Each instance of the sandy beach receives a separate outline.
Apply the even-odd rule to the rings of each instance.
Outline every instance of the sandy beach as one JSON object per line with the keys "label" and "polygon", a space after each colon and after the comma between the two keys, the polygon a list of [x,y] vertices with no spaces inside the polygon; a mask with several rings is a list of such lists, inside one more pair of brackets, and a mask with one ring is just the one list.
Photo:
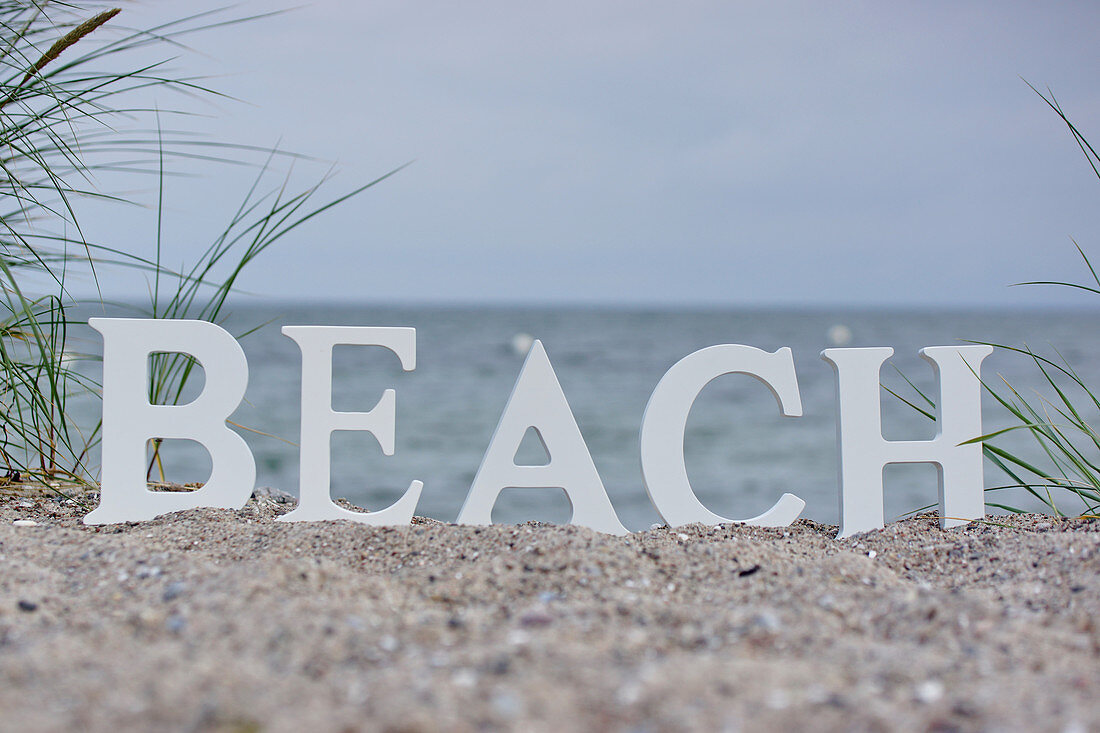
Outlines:
{"label": "sandy beach", "polygon": [[0,703],[5,729],[247,731],[444,730],[1026,730],[1083,731],[1100,729],[1100,521],[1020,515],[943,532],[929,516],[893,523],[884,530],[837,542],[834,528],[802,520],[784,531],[737,526],[661,528],[617,539],[577,527],[533,524],[471,528],[418,519],[408,528],[374,528],[343,522],[286,524],[273,519],[291,507],[284,498],[260,497],[239,511],[201,510],[171,514],[147,523],[90,528],[79,523],[87,508],[47,492],[7,491],[0,503]]}

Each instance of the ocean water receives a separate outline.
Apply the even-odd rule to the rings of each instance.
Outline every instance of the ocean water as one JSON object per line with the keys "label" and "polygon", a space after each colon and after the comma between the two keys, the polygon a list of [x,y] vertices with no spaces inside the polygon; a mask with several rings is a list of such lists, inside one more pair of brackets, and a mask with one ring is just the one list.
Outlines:
{"label": "ocean water", "polygon": [[[243,432],[256,457],[259,484],[297,492],[300,383],[300,354],[295,343],[278,332],[281,325],[411,326],[417,329],[417,368],[403,373],[396,357],[385,349],[342,346],[334,350],[334,409],[367,410],[391,387],[397,391],[396,454],[386,457],[369,433],[335,433],[331,442],[332,494],[367,508],[382,508],[396,499],[414,478],[426,484],[416,513],[447,521],[455,520],[521,367],[525,342],[531,337],[543,341],[615,509],[628,529],[643,529],[660,520],[642,488],[638,432],[648,397],[664,372],[683,356],[709,345],[740,342],[770,351],[786,345],[793,349],[804,412],[801,418],[782,418],[768,388],[749,376],[728,374],[707,385],[691,412],[685,444],[689,478],[697,495],[711,510],[729,517],[750,517],[767,509],[786,490],[808,502],[804,516],[831,524],[838,520],[833,369],[818,356],[846,332],[849,346],[891,346],[896,354],[881,373],[885,384],[906,389],[894,366],[928,393],[936,394],[931,369],[916,354],[922,346],[957,344],[972,339],[1058,350],[1087,380],[1100,384],[1100,346],[1094,336],[1095,312],[1013,313],[734,310],[722,311],[523,308],[236,305],[227,324],[231,331],[267,324],[241,341],[251,366],[247,398],[232,420],[257,432]],[[569,503],[559,489],[510,489],[503,491],[493,516],[497,522],[569,521]],[[936,474],[932,465],[891,466],[885,471],[887,519],[936,501]],[[883,434],[890,440],[932,438],[933,424],[897,399],[883,393]],[[183,482],[207,478],[210,458],[198,444],[169,440],[163,450],[168,479]],[[1041,376],[1027,359],[998,351],[984,362],[983,377],[997,381],[999,373],[1022,391],[1042,388]],[[983,414],[988,431],[1011,424],[988,397]],[[541,448],[525,443],[517,457],[519,463],[540,463]],[[1015,491],[997,497],[1027,508],[1037,506]],[[995,487],[1006,480],[987,465],[986,484]],[[1022,434],[1015,447],[1036,454]],[[201,388],[201,376],[191,387],[191,395]]]}

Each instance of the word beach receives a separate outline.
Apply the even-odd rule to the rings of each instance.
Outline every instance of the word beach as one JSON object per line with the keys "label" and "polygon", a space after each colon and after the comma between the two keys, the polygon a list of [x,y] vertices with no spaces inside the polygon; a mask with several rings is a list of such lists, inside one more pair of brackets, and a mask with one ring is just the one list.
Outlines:
{"label": "word beach", "polygon": [[[249,375],[245,354],[231,334],[208,321],[94,318],[88,323],[103,336],[103,420],[101,504],[83,520],[89,524],[148,520],[165,513],[200,507],[241,508],[253,493],[256,471],[251,450],[226,421],[244,397]],[[972,440],[982,434],[980,364],[993,350],[988,345],[926,347],[919,353],[936,371],[941,396],[936,402],[936,437],[927,441],[886,441],[881,434],[879,373],[892,348],[830,348],[820,354],[833,368],[836,380],[841,537],[883,527],[883,468],[890,463],[930,463],[937,466],[941,525],[950,528],[984,516],[982,445]],[[611,534],[626,534],[607,494],[543,345],[534,341],[457,518],[459,524],[488,525],[498,496],[504,488],[561,488],[572,506],[572,522]],[[743,523],[785,527],[800,515],[806,502],[785,492],[766,513],[746,519],[729,519],[713,513],[700,502],[689,483],[684,456],[685,425],[695,400],[710,381],[727,374],[751,375],[771,391],[783,416],[795,418],[803,414],[791,349],[785,347],[771,352],[738,343],[710,346],[683,357],[656,383],[639,426],[642,483],[653,505],[668,525]],[[380,511],[358,512],[339,507],[330,497],[330,438],[333,431],[366,431],[375,437],[385,455],[393,455],[396,425],[396,391],[387,388],[373,408],[361,413],[332,410],[332,351],[337,344],[385,348],[397,356],[404,372],[416,369],[416,330],[396,327],[284,326],[281,332],[296,342],[302,352],[299,504],[281,521],[347,520],[379,525],[409,524],[424,485],[415,479],[397,502]],[[146,444],[153,438],[190,439],[204,445],[213,462],[210,478],[193,492],[150,492],[146,480]],[[196,400],[184,405],[151,405],[148,395],[148,356],[160,352],[189,354],[205,369],[205,386]],[[515,455],[525,434],[533,428],[550,458],[544,466],[515,465]]]}

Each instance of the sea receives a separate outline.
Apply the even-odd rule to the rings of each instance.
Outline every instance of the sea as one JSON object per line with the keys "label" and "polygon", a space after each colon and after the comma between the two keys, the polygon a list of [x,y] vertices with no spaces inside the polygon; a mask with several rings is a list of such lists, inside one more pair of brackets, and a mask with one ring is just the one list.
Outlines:
{"label": "sea", "polygon": [[[534,338],[544,345],[612,503],[627,529],[646,529],[661,520],[644,491],[639,459],[639,429],[648,398],[662,375],[682,357],[715,344],[746,344],[770,351],[786,346],[793,350],[804,415],[782,418],[775,399],[761,382],[746,375],[725,375],[705,386],[690,414],[684,443],[688,475],[695,493],[710,510],[730,518],[747,518],[765,511],[786,491],[806,500],[805,517],[834,525],[838,520],[835,377],[819,353],[827,347],[889,346],[896,353],[882,370],[882,384],[917,405],[923,402],[910,383],[926,394],[937,395],[931,367],[917,356],[920,347],[980,341],[1029,348],[1071,365],[1086,383],[1100,384],[1100,341],[1094,336],[1099,314],[1085,311],[980,312],[861,309],[650,309],[563,307],[471,307],[233,303],[222,325],[241,338],[251,374],[246,399],[230,419],[254,450],[259,484],[296,494],[299,478],[300,351],[279,329],[284,325],[406,326],[416,328],[416,369],[405,373],[393,353],[377,347],[338,346],[333,353],[333,409],[345,411],[369,411],[387,388],[397,391],[395,454],[386,457],[371,434],[339,431],[331,439],[331,494],[370,510],[388,507],[415,478],[425,483],[417,514],[454,522]],[[568,522],[572,509],[562,489],[509,489],[502,491],[492,518],[499,523]],[[926,465],[890,465],[884,472],[888,521],[936,502],[936,468]],[[983,365],[982,378],[1002,392],[1011,387],[1034,401],[1056,397],[1031,359],[1017,353],[998,349]],[[929,440],[935,433],[933,421],[883,388],[883,436],[892,440]],[[204,480],[210,473],[210,457],[197,442],[169,440],[161,447],[165,479],[182,483]],[[983,427],[989,432],[1015,424],[995,399],[984,396]],[[1042,462],[1043,452],[1026,433],[1003,435],[1004,446]],[[545,464],[546,454],[532,433],[515,456],[517,464]],[[999,490],[988,497],[1026,510],[1042,506],[1020,490]],[[1009,482],[993,465],[986,465],[986,486],[997,487]],[[73,336],[95,352],[99,337],[89,330]],[[186,400],[203,388],[201,369],[187,387]],[[1066,500],[1065,511],[1079,510],[1079,504]]]}

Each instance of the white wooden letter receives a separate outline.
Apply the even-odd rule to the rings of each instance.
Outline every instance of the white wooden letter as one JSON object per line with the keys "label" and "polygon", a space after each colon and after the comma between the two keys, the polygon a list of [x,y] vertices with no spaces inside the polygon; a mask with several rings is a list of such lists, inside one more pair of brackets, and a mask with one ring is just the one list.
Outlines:
{"label": "white wooden letter", "polygon": [[423,487],[422,482],[414,480],[400,499],[388,508],[379,511],[359,512],[345,509],[332,502],[330,490],[330,441],[332,432],[339,430],[369,431],[378,441],[385,456],[394,455],[396,412],[396,397],[394,389],[386,389],[375,407],[367,412],[339,412],[332,409],[332,350],[336,344],[385,347],[396,354],[404,371],[415,370],[415,328],[321,326],[283,326],[282,333],[298,343],[302,354],[302,371],[299,505],[294,510],[278,518],[282,521],[313,521],[342,519],[374,525],[391,525],[408,524],[412,518]]}
{"label": "white wooden letter", "polygon": [[833,366],[837,383],[837,428],[840,492],[840,537],[884,527],[883,488],[883,469],[889,463],[932,463],[937,467],[938,477],[940,523],[943,528],[959,526],[984,516],[983,453],[981,443],[959,445],[982,434],[980,366],[985,357],[992,353],[992,347],[983,345],[926,347],[920,351],[920,356],[932,365],[940,384],[940,396],[936,403],[936,436],[930,441],[886,441],[881,434],[880,367],[894,353],[892,348],[837,348],[824,350],[820,356]]}
{"label": "white wooden letter", "polygon": [[[622,535],[628,532],[617,518],[543,345],[535,339],[457,519],[458,524],[488,525],[492,523],[491,513],[501,490],[505,488],[563,488],[572,506],[572,523],[610,534]],[[513,459],[529,427],[537,431],[549,456],[549,462],[542,466],[518,466]]]}
{"label": "white wooden letter", "polygon": [[775,396],[783,416],[796,417],[803,415],[791,349],[785,347],[771,353],[746,345],[718,345],[702,349],[681,359],[663,376],[651,396],[642,419],[640,441],[643,482],[651,501],[669,527],[697,522],[712,525],[735,522],[761,526],[787,526],[801,514],[806,502],[793,494],[784,493],[776,504],[763,514],[746,520],[727,519],[710,511],[700,502],[690,486],[684,458],[685,429],[690,410],[704,387],[716,377],[733,373],[748,374],[762,381]]}
{"label": "white wooden letter", "polygon": [[[243,507],[254,489],[255,461],[245,441],[225,424],[244,396],[249,374],[244,353],[232,335],[210,322],[189,320],[91,318],[88,324],[103,335],[103,420],[101,497],[99,506],[83,518],[86,525],[148,520],[168,512],[204,507],[235,509]],[[209,451],[212,461],[211,476],[202,488],[189,492],[150,492],[146,482],[146,441],[157,437],[195,440]],[[149,355],[155,352],[183,353],[192,356],[204,367],[205,388],[193,402],[182,405],[152,405],[149,400]]]}

